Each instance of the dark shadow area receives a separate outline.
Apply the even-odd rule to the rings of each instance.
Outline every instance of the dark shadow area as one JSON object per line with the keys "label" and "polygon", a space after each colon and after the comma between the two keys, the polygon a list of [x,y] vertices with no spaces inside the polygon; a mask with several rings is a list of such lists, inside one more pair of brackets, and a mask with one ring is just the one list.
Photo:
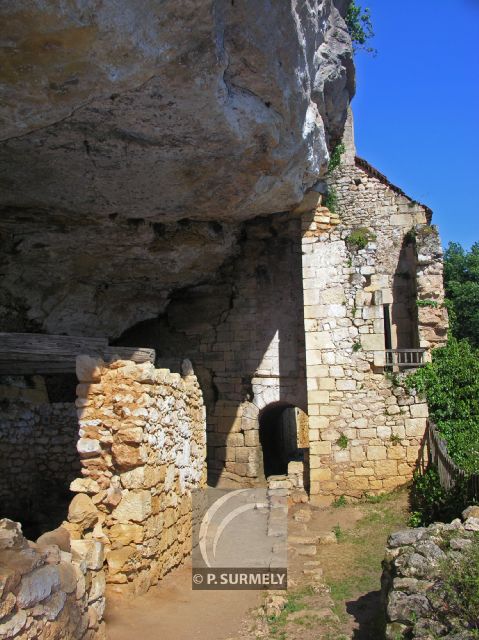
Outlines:
{"label": "dark shadow area", "polygon": [[415,240],[413,234],[406,234],[403,241],[398,261],[393,278],[392,289],[393,301],[390,307],[390,318],[391,324],[390,335],[391,349],[411,349],[419,347],[418,320],[418,311],[416,303],[416,269]]}
{"label": "dark shadow area", "polygon": [[381,597],[381,590],[370,592],[360,597],[356,600],[347,602],[346,607],[347,613],[353,616],[359,627],[355,629],[351,638],[354,640],[385,640],[386,622],[384,609]]}
{"label": "dark shadow area", "polygon": [[261,448],[262,448],[264,472],[266,478],[272,475],[286,475],[288,470],[288,462],[297,457],[297,432],[296,423],[294,419],[294,412],[291,407],[286,407],[283,405],[274,405],[264,409],[259,418],[259,431]]}
{"label": "dark shadow area", "polygon": [[[78,421],[74,401],[76,395],[71,374],[57,374],[43,378],[36,377],[42,384],[30,389],[26,385],[28,378],[18,378],[2,386],[2,394],[11,393],[12,397],[0,399],[0,517],[5,517],[21,523],[24,535],[29,539],[36,540],[38,536],[59,526],[67,517],[69,505],[74,495],[69,489],[70,483],[80,475],[81,464],[76,447],[79,435]],[[40,396],[28,398],[29,391]]]}

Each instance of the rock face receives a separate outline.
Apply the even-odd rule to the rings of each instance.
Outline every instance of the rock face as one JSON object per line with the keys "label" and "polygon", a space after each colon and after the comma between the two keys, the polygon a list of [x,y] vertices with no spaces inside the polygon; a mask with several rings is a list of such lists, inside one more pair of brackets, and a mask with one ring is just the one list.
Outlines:
{"label": "rock face", "polygon": [[451,594],[444,582],[451,571],[461,571],[460,567],[473,561],[471,554],[474,545],[479,544],[474,533],[477,520],[473,515],[475,507],[470,507],[463,512],[463,523],[458,518],[449,524],[435,523],[426,528],[411,529],[399,532],[390,536],[383,566],[382,593],[386,608],[387,627],[386,634],[387,640],[399,640],[403,638],[422,640],[443,637],[453,640],[466,640],[475,636],[463,615],[458,615],[457,607],[451,606]]}
{"label": "rock face", "polygon": [[[341,15],[347,3],[340,0],[314,0],[310,3],[219,0],[99,2],[29,2],[8,0],[0,7],[0,15],[9,39],[4,48],[0,76],[5,87],[1,121],[0,167],[4,274],[4,329],[21,321],[24,327],[71,333],[106,333],[116,335],[133,323],[161,312],[171,291],[206,279],[237,249],[238,223],[248,218],[291,209],[326,170],[329,147],[340,138],[354,84],[351,43]],[[103,309],[119,300],[107,319]]]}

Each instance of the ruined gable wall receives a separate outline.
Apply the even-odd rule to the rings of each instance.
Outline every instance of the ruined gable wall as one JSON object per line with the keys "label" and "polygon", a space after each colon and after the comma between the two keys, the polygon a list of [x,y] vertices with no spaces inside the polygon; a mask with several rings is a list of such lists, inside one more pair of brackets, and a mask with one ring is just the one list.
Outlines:
{"label": "ruined gable wall", "polygon": [[[341,495],[359,498],[364,494],[390,490],[410,479],[418,457],[427,419],[427,407],[422,400],[406,391],[393,376],[385,375],[384,304],[391,304],[392,321],[396,320],[398,326],[416,325],[418,317],[414,298],[418,290],[425,296],[426,281],[417,279],[419,268],[412,230],[426,226],[426,210],[355,165],[345,164],[334,171],[332,179],[337,197],[337,214],[331,215],[327,208],[319,208],[314,216],[303,216],[303,272],[305,295],[306,354],[310,424],[310,468],[312,501],[327,502]],[[368,228],[370,240],[364,248],[351,245],[348,237],[359,227]],[[442,301],[442,285],[435,279],[435,290],[428,293],[428,297]],[[445,337],[446,315],[441,309],[437,332]],[[398,279],[414,282],[407,294],[398,284]],[[424,344],[419,326],[416,344],[409,344],[410,349]],[[396,339],[400,339],[401,332],[397,330]],[[411,342],[416,338],[411,330]]]}
{"label": "ruined gable wall", "polygon": [[183,377],[164,369],[156,369],[150,362],[139,366],[125,360],[106,365],[83,356],[77,365],[80,438],[78,448],[81,457],[83,477],[74,481],[71,488],[77,493],[70,506],[68,527],[73,537],[104,543],[107,582],[122,591],[142,593],[191,553],[191,491],[205,484],[205,412],[199,387],[195,375]]}

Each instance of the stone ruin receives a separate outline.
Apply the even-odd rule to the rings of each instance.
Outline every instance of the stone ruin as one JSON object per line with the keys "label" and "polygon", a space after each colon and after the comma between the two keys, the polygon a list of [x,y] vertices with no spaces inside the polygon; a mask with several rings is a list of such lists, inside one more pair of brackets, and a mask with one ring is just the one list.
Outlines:
{"label": "stone ruin", "polygon": [[382,597],[386,610],[386,618],[387,624],[386,635],[387,640],[400,640],[404,638],[422,640],[441,637],[453,640],[467,640],[474,637],[474,631],[468,627],[468,621],[457,611],[452,611],[445,598],[444,580],[459,562],[472,561],[465,555],[478,543],[477,534],[479,527],[479,507],[471,506],[462,513],[462,521],[458,518],[449,523],[438,522],[425,527],[400,531],[390,536],[383,565],[382,586]]}
{"label": "stone ruin", "polygon": [[[318,0],[308,3],[214,3],[165,3],[128,1],[128,21],[116,5],[49,14],[43,5],[26,8],[19,22],[17,2],[7,0],[0,12],[19,54],[9,59],[0,139],[2,271],[0,294],[0,598],[0,638],[103,638],[105,597],[109,589],[133,595],[146,591],[190,553],[191,491],[208,483],[220,487],[279,486],[289,488],[291,501],[328,504],[343,495],[353,499],[390,490],[410,480],[421,453],[428,412],[425,403],[403,385],[403,373],[423,364],[446,338],[447,316],[443,303],[441,244],[429,209],[409,197],[356,154],[349,104],[355,90],[351,41],[344,20],[348,1]],[[328,157],[342,139],[345,147],[339,166],[328,172]]]}

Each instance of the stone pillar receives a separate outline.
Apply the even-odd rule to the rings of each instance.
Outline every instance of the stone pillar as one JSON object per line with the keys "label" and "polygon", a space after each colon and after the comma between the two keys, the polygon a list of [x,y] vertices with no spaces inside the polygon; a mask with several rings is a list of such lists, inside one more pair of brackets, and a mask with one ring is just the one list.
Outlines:
{"label": "stone pillar", "polygon": [[340,220],[325,207],[318,206],[314,212],[303,215],[303,278],[307,392],[309,423],[309,449],[310,485],[311,502],[321,502],[320,492],[335,489],[330,465],[322,462],[331,455],[332,447],[331,441],[326,439],[330,416],[340,414],[340,405],[331,400],[330,393],[335,390],[335,381],[333,377],[335,363],[334,342],[328,318],[338,319],[345,318],[346,313],[340,267],[346,260],[345,243],[341,241],[333,242],[322,242],[321,239],[329,239],[328,233]]}

